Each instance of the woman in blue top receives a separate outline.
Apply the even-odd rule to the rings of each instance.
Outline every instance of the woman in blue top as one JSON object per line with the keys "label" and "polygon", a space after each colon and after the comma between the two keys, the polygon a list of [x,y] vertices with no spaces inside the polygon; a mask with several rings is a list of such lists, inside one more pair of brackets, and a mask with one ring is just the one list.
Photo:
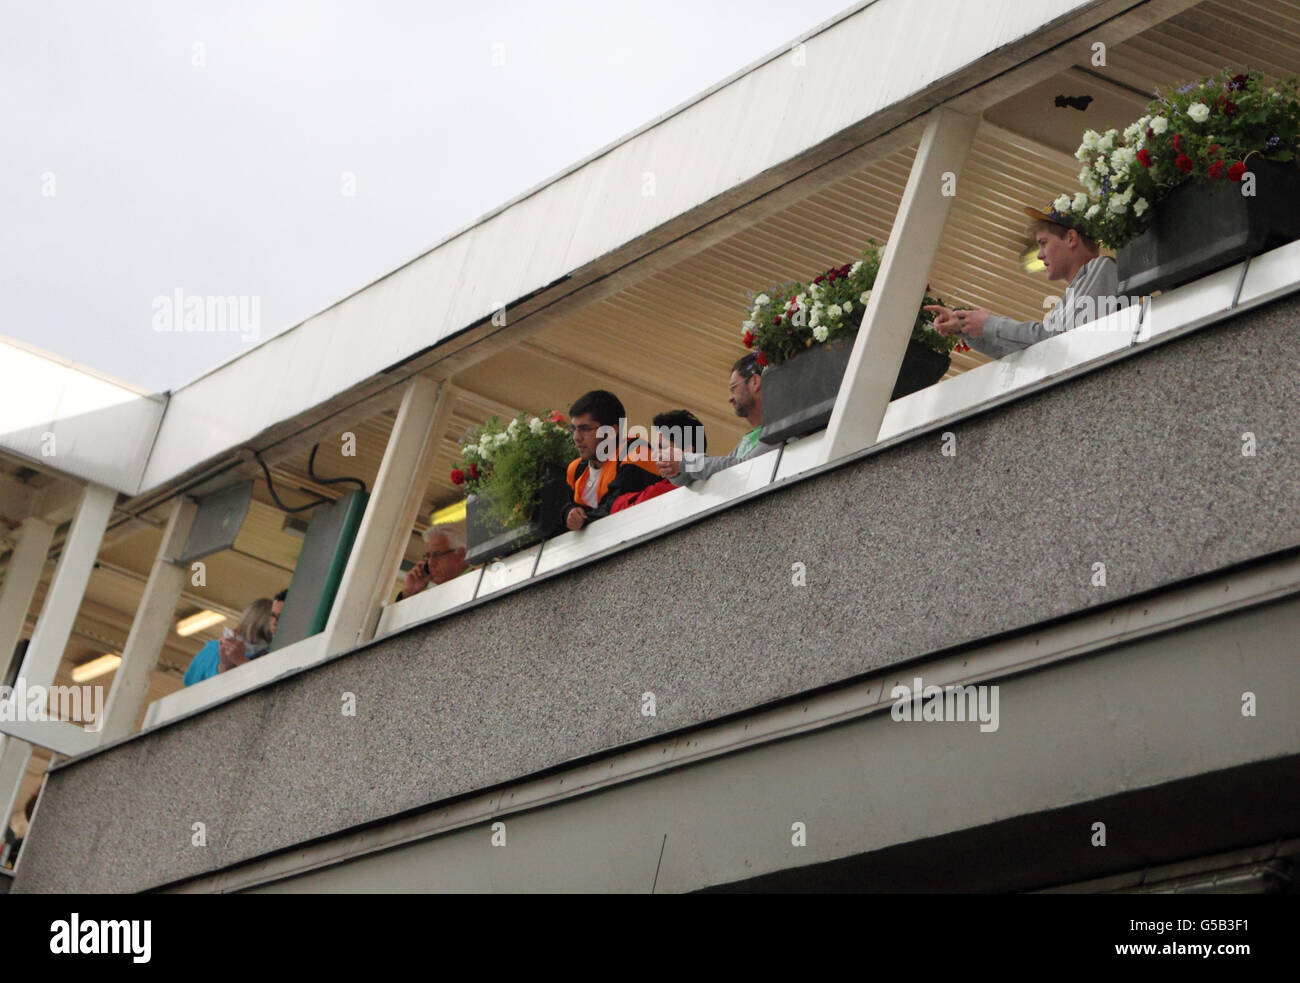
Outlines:
{"label": "woman in blue top", "polygon": [[189,686],[242,664],[265,653],[275,631],[271,598],[260,598],[248,606],[237,630],[232,633],[228,628],[223,638],[208,641],[193,658],[183,677],[183,685]]}

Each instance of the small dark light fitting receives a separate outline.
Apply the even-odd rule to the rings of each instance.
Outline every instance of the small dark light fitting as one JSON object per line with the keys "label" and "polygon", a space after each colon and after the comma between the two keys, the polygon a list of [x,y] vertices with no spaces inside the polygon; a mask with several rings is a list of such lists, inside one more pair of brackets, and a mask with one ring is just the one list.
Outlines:
{"label": "small dark light fitting", "polygon": [[1089,105],[1095,99],[1090,95],[1074,96],[1057,95],[1055,99],[1054,103],[1057,108],[1072,108],[1081,111],[1086,111]]}

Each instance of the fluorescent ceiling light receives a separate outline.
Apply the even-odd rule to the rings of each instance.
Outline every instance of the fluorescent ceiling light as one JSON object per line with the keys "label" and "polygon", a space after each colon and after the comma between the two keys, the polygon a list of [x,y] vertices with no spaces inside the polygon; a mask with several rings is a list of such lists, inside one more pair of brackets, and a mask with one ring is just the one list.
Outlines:
{"label": "fluorescent ceiling light", "polygon": [[75,683],[83,683],[114,671],[121,663],[121,656],[113,653],[105,654],[73,668],[71,672],[71,677]]}
{"label": "fluorescent ceiling light", "polygon": [[457,523],[466,520],[466,500],[462,499],[454,504],[435,511],[430,518],[430,525],[447,524]]}
{"label": "fluorescent ceiling light", "polygon": [[1033,273],[1042,271],[1046,268],[1044,263],[1038,259],[1038,245],[1034,244],[1023,252],[1020,257],[1020,262],[1023,269],[1027,272]]}
{"label": "fluorescent ceiling light", "polygon": [[183,637],[192,635],[204,629],[220,623],[226,620],[226,615],[210,610],[204,610],[178,621],[176,625],[176,633]]}

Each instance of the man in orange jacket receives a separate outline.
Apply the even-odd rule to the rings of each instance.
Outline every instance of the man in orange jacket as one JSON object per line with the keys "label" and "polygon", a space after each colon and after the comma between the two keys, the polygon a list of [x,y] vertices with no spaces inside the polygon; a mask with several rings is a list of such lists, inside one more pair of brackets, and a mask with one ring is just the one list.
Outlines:
{"label": "man in orange jacket", "polygon": [[590,521],[607,515],[619,495],[640,491],[659,481],[659,475],[648,444],[642,439],[626,440],[626,415],[622,402],[613,394],[602,389],[583,394],[570,408],[570,428],[580,456],[569,464],[566,477],[574,498],[562,511],[566,529],[577,531]]}

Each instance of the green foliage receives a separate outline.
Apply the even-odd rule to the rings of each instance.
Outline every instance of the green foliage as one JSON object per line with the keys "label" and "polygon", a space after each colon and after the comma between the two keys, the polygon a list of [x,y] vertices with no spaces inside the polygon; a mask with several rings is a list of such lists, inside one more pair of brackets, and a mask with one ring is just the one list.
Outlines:
{"label": "green foliage", "polygon": [[[860,328],[881,263],[881,250],[873,239],[858,262],[834,268],[812,279],[807,286],[799,282],[789,282],[749,296],[752,308],[742,327],[742,341],[748,347],[757,350],[761,365],[778,365],[811,346],[853,336]],[[928,289],[912,328],[911,338],[942,354],[964,345],[957,336],[942,336],[932,329],[933,316],[923,310],[923,306],[943,303],[929,294]]]}
{"label": "green foliage", "polygon": [[554,410],[544,418],[530,417],[524,413],[504,425],[495,415],[483,425],[470,431],[462,444],[460,461],[451,474],[451,480],[482,499],[491,515],[506,529],[513,529],[532,521],[539,499],[542,477],[549,470],[564,467],[579,455],[563,415]]}

